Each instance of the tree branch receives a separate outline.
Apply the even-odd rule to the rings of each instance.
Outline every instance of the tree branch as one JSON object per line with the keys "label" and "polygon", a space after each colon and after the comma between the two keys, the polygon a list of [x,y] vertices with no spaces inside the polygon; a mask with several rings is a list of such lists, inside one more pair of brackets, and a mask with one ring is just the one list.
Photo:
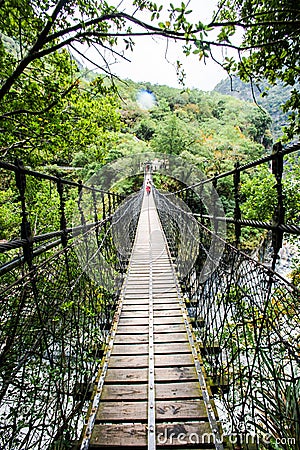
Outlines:
{"label": "tree branch", "polygon": [[39,35],[35,43],[28,53],[26,57],[22,59],[10,77],[8,77],[0,89],[0,100],[8,93],[14,83],[19,77],[23,72],[28,65],[36,58],[35,54],[42,48],[45,43],[45,40],[59,14],[62,9],[70,0],[60,0],[54,10],[50,20],[49,19],[47,23],[44,28]]}
{"label": "tree branch", "polygon": [[35,111],[25,109],[21,109],[13,111],[8,112],[0,116],[0,120],[3,119],[13,116],[24,114],[37,115],[41,115],[47,112],[57,105],[60,99],[66,97],[71,90],[76,86],[78,85],[79,79],[78,77],[60,96],[59,100],[56,100],[52,102],[45,108],[43,110]]}
{"label": "tree branch", "polygon": [[[0,101],[7,94],[15,82],[31,62],[37,59],[52,53],[73,42],[80,39],[85,39],[89,37],[104,39],[111,37],[146,36],[160,36],[186,42],[191,42],[196,39],[196,34],[202,30],[191,30],[188,35],[184,32],[175,31],[159,28],[145,22],[124,12],[113,12],[75,25],[49,34],[63,8],[71,0],[59,0],[50,18],[37,38],[36,42],[29,51],[27,55],[20,62],[10,77],[8,77],[0,89]],[[237,26],[246,29],[256,27],[278,26],[282,25],[286,26],[290,24],[300,26],[300,21],[270,21],[245,24],[246,17],[240,21],[218,22],[212,22],[209,26],[217,28],[227,26]],[[239,51],[246,51],[252,49],[257,49],[282,42],[282,40],[254,45],[241,46],[232,44],[229,42],[219,42],[203,41],[201,38],[202,45],[230,48]],[[117,32],[99,32],[87,29],[108,21],[112,21],[117,27]],[[145,32],[118,32],[120,25],[119,21],[127,21],[140,27],[146,30]],[[247,16],[252,19],[266,15],[267,11]],[[66,39],[56,43],[58,39],[62,38],[68,36]],[[98,44],[103,46],[103,43],[93,41],[94,44]],[[268,11],[268,14],[276,12],[274,11]],[[48,44],[47,48],[44,47]]]}
{"label": "tree branch", "polygon": [[300,21],[296,20],[297,21],[283,21],[285,20],[279,21],[275,20],[273,21],[259,22],[246,24],[239,21],[219,22],[220,23],[217,22],[212,24],[213,27],[219,27],[236,26],[245,29],[256,27],[261,27],[265,26],[267,27],[277,25],[275,26],[282,25],[286,26],[289,25],[294,25],[292,26],[298,25],[300,29]]}
{"label": "tree branch", "polygon": [[[30,142],[30,138],[28,138],[21,141],[17,142],[16,142],[7,147],[4,147],[0,148],[0,152],[3,154],[0,156],[5,157],[9,151],[20,147],[24,148],[24,144],[26,144],[29,140]],[[29,148],[31,147],[26,147]]]}

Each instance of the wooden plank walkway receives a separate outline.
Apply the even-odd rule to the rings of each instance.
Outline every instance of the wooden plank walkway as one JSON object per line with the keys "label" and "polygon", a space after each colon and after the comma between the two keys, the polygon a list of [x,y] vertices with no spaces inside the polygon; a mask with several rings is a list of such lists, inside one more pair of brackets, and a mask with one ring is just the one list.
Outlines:
{"label": "wooden plank walkway", "polygon": [[100,373],[81,449],[104,449],[207,448],[223,449],[222,444],[215,444],[219,436],[213,404],[209,396],[210,392],[206,385],[201,364],[201,360],[195,344],[185,308],[158,215],[151,191],[150,195],[145,194],[132,253],[118,308]]}

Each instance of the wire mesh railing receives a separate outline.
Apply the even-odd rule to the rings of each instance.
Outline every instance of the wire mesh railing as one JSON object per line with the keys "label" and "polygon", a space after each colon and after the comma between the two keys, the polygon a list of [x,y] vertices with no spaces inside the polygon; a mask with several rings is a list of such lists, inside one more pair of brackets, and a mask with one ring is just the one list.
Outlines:
{"label": "wire mesh railing", "polygon": [[[184,281],[185,291],[190,313],[194,319],[197,333],[201,342],[207,373],[216,388],[220,401],[220,415],[223,419],[223,430],[244,448],[270,448],[298,449],[300,432],[299,426],[300,372],[299,344],[300,328],[300,297],[297,289],[271,270],[253,260],[230,245],[225,243],[223,256],[213,274],[203,283],[199,283],[197,275],[201,269],[201,264],[193,270]],[[211,238],[210,230],[202,227],[202,243]]]}
{"label": "wire mesh railing", "polygon": [[[243,241],[247,240],[249,230],[268,230],[271,236],[270,240],[273,251],[271,264],[274,270],[278,259],[278,254],[282,246],[284,234],[300,236],[299,215],[299,175],[296,169],[299,164],[300,143],[289,144],[285,147],[277,143],[270,154],[249,163],[241,165],[237,162],[232,170],[215,175],[211,178],[203,179],[172,193],[183,199],[191,208],[195,216],[203,223],[214,222],[219,227],[224,223],[233,227],[231,234],[235,236],[235,244],[240,246],[244,231],[246,237]],[[205,206],[205,197],[214,187],[224,206],[226,215],[208,212]],[[214,203],[215,199],[211,198],[210,202]]]}
{"label": "wire mesh railing", "polygon": [[[272,270],[271,265],[263,265],[224,240],[217,232],[218,217],[208,216],[205,212],[198,192],[193,191],[194,187],[188,187],[176,192],[186,201],[189,208],[176,199],[174,194],[166,194],[155,190],[154,195],[163,227],[173,255],[183,292],[200,346],[207,376],[210,382],[223,430],[222,440],[235,449],[279,449],[292,450],[300,448],[300,364],[299,347],[300,325],[300,289]],[[299,226],[286,226],[282,216],[279,222],[267,223],[269,229],[273,229],[273,266],[282,241],[283,233],[299,234]],[[245,225],[263,228],[261,221],[253,223],[244,222],[241,217],[231,219],[237,226],[237,238]],[[278,195],[274,216],[283,206],[283,199]],[[186,253],[180,249],[183,242],[187,249]],[[194,254],[190,265],[188,254]],[[181,267],[190,268],[184,274]],[[236,206],[241,201],[236,198]],[[233,170],[230,175],[237,173]]]}
{"label": "wire mesh railing", "polygon": [[[142,191],[119,205],[122,198],[116,194],[60,179],[9,165],[6,169],[16,172],[20,217],[15,216],[21,230],[20,238],[2,241],[0,246],[3,256],[1,269],[0,310],[1,323],[0,334],[0,447],[7,450],[70,449],[80,436],[92,391],[93,384],[100,365],[107,335],[110,328],[124,272],[130,252],[142,198]],[[47,189],[52,200],[47,199],[52,216],[57,218],[58,230],[34,235],[32,228],[34,210],[30,207],[28,186],[31,182],[30,178],[52,184],[51,189]],[[119,229],[122,222],[128,246],[120,252],[119,242],[123,237],[114,238],[115,229]]]}
{"label": "wire mesh railing", "polygon": [[[300,299],[299,290],[270,269],[260,264],[221,239],[212,234],[211,230],[199,223],[197,244],[199,248],[198,256],[189,272],[181,281],[185,298],[201,347],[207,375],[210,379],[217,403],[225,437],[232,444],[232,448],[270,448],[299,449],[300,391],[300,366],[299,347],[300,325]],[[192,230],[178,224],[181,218],[185,220],[186,211],[176,212],[176,220],[170,221],[169,216],[175,208],[168,208],[165,199],[159,199],[158,203],[163,204],[165,209],[159,211],[166,236],[170,235],[169,242],[176,246],[180,239],[180,229],[189,234]],[[222,241],[218,244],[223,247],[223,254],[216,264],[211,251],[211,239]],[[196,247],[194,234],[184,237],[184,242],[189,241]],[[205,266],[211,270],[210,276],[203,278],[203,270]],[[178,266],[186,263],[186,255]],[[180,249],[175,254],[175,262],[179,255]],[[212,257],[212,263],[207,264],[207,260]],[[156,198],[163,196],[156,191]]]}

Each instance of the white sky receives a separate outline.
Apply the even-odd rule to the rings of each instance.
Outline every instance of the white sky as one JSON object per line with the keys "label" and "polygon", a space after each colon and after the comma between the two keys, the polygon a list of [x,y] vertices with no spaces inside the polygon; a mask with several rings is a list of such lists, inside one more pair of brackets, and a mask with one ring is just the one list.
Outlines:
{"label": "white sky", "polygon": [[166,42],[156,39],[140,38],[135,46],[134,52],[127,56],[132,62],[121,62],[113,64],[111,68],[113,72],[122,78],[128,78],[137,81],[148,81],[154,84],[160,84],[175,87],[179,87],[176,71],[176,61],[179,59],[183,65],[186,76],[185,82],[187,87],[200,89],[206,91],[212,90],[219,81],[227,77],[224,70],[211,60],[207,60],[205,64],[194,55],[187,57],[181,54],[180,44],[176,47],[170,43],[168,48],[167,57],[165,56],[166,48]]}
{"label": "white sky", "polygon": [[[123,79],[127,78],[135,81],[150,82],[153,84],[163,84],[174,87],[180,87],[177,78],[175,65],[178,59],[182,63],[186,76],[185,83],[187,87],[193,88],[197,88],[204,91],[212,90],[216,84],[227,76],[226,72],[218,65],[211,60],[200,61],[197,55],[191,55],[187,57],[182,53],[180,43],[168,42],[163,38],[139,37],[135,37],[135,44],[133,52],[127,51],[126,56],[131,62],[121,61],[112,64],[112,59],[107,55],[108,60],[110,64],[111,71]],[[189,8],[194,12],[189,17],[191,21],[196,22],[200,20],[205,23],[208,23],[216,6],[217,0],[185,0],[185,3],[189,3]],[[119,9],[128,13],[132,13],[134,9],[131,0],[110,0],[109,4],[119,5]],[[166,10],[171,1],[175,7],[181,5],[181,0],[157,0],[158,5],[160,3],[164,4]],[[99,57],[95,51],[89,50],[86,54],[100,65],[103,65],[103,61],[99,59]],[[142,13],[138,17],[150,23],[146,16]],[[161,17],[158,21],[163,21],[168,19],[167,10],[166,15]],[[222,55],[219,51],[218,60],[222,60]]]}

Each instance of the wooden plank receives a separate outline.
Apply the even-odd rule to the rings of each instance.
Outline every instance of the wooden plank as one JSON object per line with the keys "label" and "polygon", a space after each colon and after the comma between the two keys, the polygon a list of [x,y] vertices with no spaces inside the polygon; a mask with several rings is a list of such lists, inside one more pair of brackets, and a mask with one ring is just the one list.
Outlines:
{"label": "wooden plank", "polygon": [[156,343],[160,343],[169,342],[167,343],[176,342],[186,342],[188,338],[187,337],[187,333],[184,331],[180,333],[154,333],[154,342]]}
{"label": "wooden plank", "polygon": [[135,289],[135,288],[139,290],[147,288],[149,285],[149,279],[145,280],[147,279],[137,278],[133,279],[130,277],[129,276],[126,285],[126,289]]}
{"label": "wooden plank", "polygon": [[186,330],[184,325],[183,323],[181,324],[154,324],[154,333],[162,333],[181,332],[185,332]]}
{"label": "wooden plank", "polygon": [[105,383],[136,383],[141,382],[146,383],[148,380],[148,368],[115,368],[109,367],[105,379]]}
{"label": "wooden plank", "polygon": [[172,355],[174,354],[168,355],[155,355],[155,363],[156,367],[173,367],[190,366],[194,365],[193,357],[192,357],[191,353],[181,353],[183,354]]}
{"label": "wooden plank", "polygon": [[158,278],[154,275],[152,281],[152,283],[153,287],[164,288],[168,289],[169,290],[173,289],[177,292],[175,281],[172,279],[167,280]]}
{"label": "wooden plank", "polygon": [[214,440],[209,423],[205,421],[200,422],[179,422],[157,424],[156,428],[157,442],[157,448],[171,447],[173,448],[186,446],[195,448],[214,448],[215,450]]}
{"label": "wooden plank", "polygon": [[137,310],[140,306],[142,310],[143,309],[146,307],[149,307],[149,298],[128,298],[126,297],[123,302],[123,305],[137,306]]}
{"label": "wooden plank", "polygon": [[149,291],[148,286],[144,287],[146,286],[139,287],[129,286],[130,287],[126,287],[126,297],[132,296],[144,298],[145,296],[149,296]]}
{"label": "wooden plank", "polygon": [[147,355],[127,356],[115,356],[111,355],[110,360],[109,367],[116,368],[133,368],[148,367],[148,357]]}
{"label": "wooden plank", "polygon": [[118,325],[118,329],[117,330],[118,334],[141,334],[148,333],[148,326],[137,326],[133,327],[129,326],[124,326]]}
{"label": "wooden plank", "polygon": [[156,419],[159,421],[169,421],[186,420],[186,421],[198,419],[199,420],[208,420],[205,404],[203,400],[193,399],[195,400],[178,400],[172,401],[168,400],[158,401],[156,403]]}
{"label": "wooden plank", "polygon": [[178,299],[176,298],[165,298],[167,299],[155,298],[153,295],[153,302],[154,308],[157,306],[166,305],[168,309],[169,308],[175,307],[175,309],[178,305]]}
{"label": "wooden plank", "polygon": [[169,259],[167,255],[163,255],[160,251],[153,253],[152,257],[153,261],[153,267],[155,271],[154,273],[162,274],[164,269],[170,271],[170,263]]}
{"label": "wooden plank", "polygon": [[101,401],[98,409],[96,418],[96,422],[117,422],[115,421],[124,422],[143,422],[147,420],[147,401],[139,401],[141,402],[133,401],[129,402],[125,401],[116,401],[118,402],[110,401]]}
{"label": "wooden plank", "polygon": [[[99,449],[109,448],[118,449],[147,450],[148,394],[149,291],[150,267],[148,208],[150,204],[150,226],[156,231],[160,226],[152,195],[145,198],[129,269],[123,295],[123,305],[102,393],[95,426],[91,437],[90,448]],[[157,448],[191,448],[193,443],[189,442],[182,443],[182,432],[186,437],[192,433],[199,433],[200,437],[211,432],[208,422],[206,410],[183,319],[175,279],[162,232],[157,232],[156,238],[152,242],[152,256],[154,260],[152,272],[152,290],[154,309],[154,344],[156,409],[157,433],[167,438],[165,443],[158,439]],[[203,448],[201,444],[192,448]],[[173,442],[166,442],[172,436]]]}
{"label": "wooden plank", "polygon": [[129,283],[135,283],[139,284],[140,283],[144,283],[149,282],[150,278],[149,274],[149,270],[147,274],[143,274],[137,275],[130,274],[127,279],[127,286],[128,284]]}
{"label": "wooden plank", "polygon": [[113,400],[118,401],[125,401],[144,400],[147,404],[148,391],[148,384],[135,384],[131,383],[127,384],[104,384],[101,396],[101,401]]}
{"label": "wooden plank", "polygon": [[164,281],[164,284],[171,284],[174,286],[176,285],[174,280],[173,275],[170,271],[169,273],[169,269],[165,267],[161,269],[160,273],[154,273],[152,272],[153,281],[159,283],[157,284],[162,284]]}
{"label": "wooden plank", "polygon": [[112,351],[112,355],[141,355],[148,354],[148,344],[144,344],[132,343],[129,344],[126,343],[122,344],[114,344]]}
{"label": "wooden plank", "polygon": [[148,343],[149,339],[148,333],[142,334],[121,334],[117,332],[115,336],[114,343],[115,344],[129,344],[136,343],[134,344],[141,343]]}
{"label": "wooden plank", "polygon": [[155,355],[160,354],[172,354],[185,353],[189,353],[191,350],[190,344],[188,342],[172,343],[168,343],[161,343],[160,344],[156,343],[154,347],[154,349]]}
{"label": "wooden plank", "polygon": [[149,315],[149,311],[144,309],[142,310],[140,310],[136,308],[135,311],[127,311],[123,309],[122,310],[120,317],[121,318],[128,318],[126,317],[132,318],[143,317],[141,318],[148,317]]}
{"label": "wooden plank", "polygon": [[168,276],[173,274],[172,268],[170,262],[170,260],[167,255],[163,259],[159,257],[155,262],[155,264],[153,264],[153,273],[157,274],[161,276],[166,276],[165,273],[166,272],[162,272],[158,269],[161,267],[164,267],[168,272]]}
{"label": "wooden plank", "polygon": [[173,298],[178,299],[178,294],[174,292],[161,292],[163,293],[158,293],[153,296],[153,297],[157,298],[161,298],[164,299],[162,298],[166,299],[165,298],[169,299]]}
{"label": "wooden plank", "polygon": [[142,277],[149,277],[149,265],[146,267],[142,267],[141,264],[134,264],[136,265],[131,264],[128,274],[128,278],[131,277],[135,277],[137,278],[141,276]]}
{"label": "wooden plank", "polygon": [[126,448],[144,446],[146,449],[147,439],[146,424],[134,423],[136,424],[95,424],[92,434],[90,443],[89,447],[93,449],[108,448],[114,448],[118,447],[123,449]]}
{"label": "wooden plank", "polygon": [[149,307],[149,298],[128,298],[126,296],[123,302],[123,306],[126,305],[134,306],[135,304],[138,308],[140,306],[141,308],[148,307]]}
{"label": "wooden plank", "polygon": [[156,382],[155,389],[156,400],[165,399],[190,399],[195,398],[197,399],[202,398],[202,391],[201,393],[199,382],[193,381],[185,381],[183,382],[157,383]]}
{"label": "wooden plank", "polygon": [[127,302],[128,301],[124,301],[122,307],[122,312],[134,312],[138,309],[140,311],[149,311],[149,306],[148,301],[139,305],[137,309],[137,305],[132,304]]}
{"label": "wooden plank", "polygon": [[185,381],[193,380],[197,381],[198,379],[197,373],[194,365],[192,366],[184,366],[166,367],[160,368],[162,367],[155,367],[155,379],[157,382],[166,381],[180,381],[187,380]]}
{"label": "wooden plank", "polygon": [[158,302],[154,303],[153,307],[154,311],[163,311],[171,309],[180,309],[180,307],[177,297],[175,302],[173,300],[171,304],[164,302]]}
{"label": "wooden plank", "polygon": [[176,290],[175,288],[171,288],[169,289],[166,287],[160,286],[162,287],[153,286],[152,292],[153,294],[153,298],[157,298],[157,296],[160,296],[166,294],[168,298],[171,297],[173,298],[176,294]]}
{"label": "wooden plank", "polygon": [[145,292],[141,293],[143,292],[135,293],[137,292],[127,292],[125,289],[125,295],[126,299],[149,299],[149,293]]}
{"label": "wooden plank", "polygon": [[147,317],[132,318],[120,317],[119,322],[120,325],[123,326],[139,326],[148,325],[149,323],[149,318]]}
{"label": "wooden plank", "polygon": [[182,312],[179,306],[176,308],[175,309],[173,305],[170,310],[170,308],[166,309],[154,309],[154,317],[165,317],[170,316],[174,317],[177,316],[182,317]]}
{"label": "wooden plank", "polygon": [[153,293],[153,300],[154,304],[174,304],[178,304],[178,297],[174,294],[164,293]]}
{"label": "wooden plank", "polygon": [[160,325],[167,324],[179,324],[184,323],[183,318],[182,316],[174,316],[176,317],[170,316],[165,316],[167,317],[162,316],[160,317],[154,317],[154,325],[157,325],[162,324]]}
{"label": "wooden plank", "polygon": [[162,272],[153,273],[153,270],[152,273],[153,278],[154,276],[155,281],[162,282],[168,282],[172,281],[174,284],[174,280],[172,272],[168,269],[167,268],[167,272],[166,269],[161,273]]}

